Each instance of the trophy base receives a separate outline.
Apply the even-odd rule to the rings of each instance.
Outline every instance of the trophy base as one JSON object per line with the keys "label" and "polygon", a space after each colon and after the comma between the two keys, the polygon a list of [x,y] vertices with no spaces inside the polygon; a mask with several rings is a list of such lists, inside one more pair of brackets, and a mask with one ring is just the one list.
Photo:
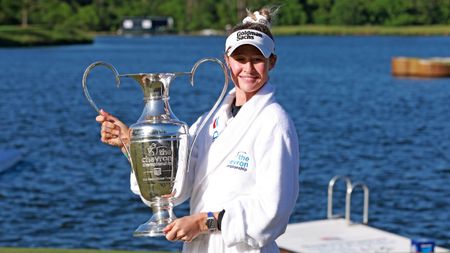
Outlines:
{"label": "trophy base", "polygon": [[154,214],[152,216],[146,223],[142,224],[134,231],[133,236],[138,237],[154,237],[165,236],[163,229],[173,221],[177,219],[172,210],[173,204],[171,198],[166,198],[160,197],[162,198],[155,198],[152,204],[152,209]]}
{"label": "trophy base", "polygon": [[141,225],[134,231],[133,236],[136,237],[158,237],[165,236],[164,232],[163,234],[163,229],[169,224],[153,224],[150,222],[148,222]]}

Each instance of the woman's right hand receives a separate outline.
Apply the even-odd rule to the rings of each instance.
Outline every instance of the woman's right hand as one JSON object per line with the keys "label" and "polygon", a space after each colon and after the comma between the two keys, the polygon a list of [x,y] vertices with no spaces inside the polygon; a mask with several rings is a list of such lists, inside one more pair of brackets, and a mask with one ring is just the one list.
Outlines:
{"label": "woman's right hand", "polygon": [[116,146],[122,148],[126,145],[128,146],[130,143],[129,128],[122,122],[117,118],[108,113],[102,109],[101,109],[98,116],[96,117],[96,121],[101,124],[101,140],[102,142],[112,146]]}

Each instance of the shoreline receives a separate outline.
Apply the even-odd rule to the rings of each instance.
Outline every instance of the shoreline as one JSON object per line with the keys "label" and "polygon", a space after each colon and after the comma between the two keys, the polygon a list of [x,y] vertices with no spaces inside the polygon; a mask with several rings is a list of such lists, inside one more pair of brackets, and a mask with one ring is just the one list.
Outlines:
{"label": "shoreline", "polygon": [[[450,36],[450,25],[416,26],[391,27],[381,26],[336,26],[314,25],[302,25],[300,26],[273,26],[272,31],[275,36],[297,36],[301,35],[308,36]],[[49,46],[79,44],[89,44],[93,43],[96,36],[106,35],[111,36],[127,36],[125,35],[119,35],[115,32],[100,32],[67,30],[61,30],[57,31],[37,26],[31,26],[24,28],[17,26],[0,26],[0,48],[23,47]],[[222,30],[205,29],[200,31],[183,32],[175,33],[167,33],[170,35],[208,36],[225,36],[226,32]],[[129,34],[132,36],[140,36],[144,34]],[[150,34],[153,35],[162,35],[160,34]]]}
{"label": "shoreline", "polygon": [[50,30],[46,28],[38,26],[30,26],[25,28],[18,26],[0,26],[0,48],[23,47],[46,46],[80,44],[88,44],[93,43],[94,37],[90,34],[75,30]]}
{"label": "shoreline", "polygon": [[272,28],[273,35],[313,35],[336,36],[450,36],[450,25],[415,26],[388,27],[386,26],[335,26],[313,25],[305,25],[301,26],[281,26]]}

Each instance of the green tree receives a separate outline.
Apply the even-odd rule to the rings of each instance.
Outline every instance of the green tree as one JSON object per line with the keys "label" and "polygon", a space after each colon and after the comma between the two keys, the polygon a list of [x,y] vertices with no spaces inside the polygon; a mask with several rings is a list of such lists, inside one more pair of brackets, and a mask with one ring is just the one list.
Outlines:
{"label": "green tree", "polygon": [[425,24],[427,25],[443,23],[444,24],[448,23],[449,18],[448,13],[450,6],[450,0],[430,0],[426,1],[422,0],[415,0],[416,19],[415,23],[420,24]]}
{"label": "green tree", "polygon": [[368,19],[369,23],[372,24],[381,25],[389,18],[389,14],[387,9],[384,7],[392,0],[373,0],[372,2],[371,0],[367,6],[369,14]]}
{"label": "green tree", "polygon": [[[113,31],[118,29],[121,21],[120,12],[122,1],[118,0],[93,0],[93,6],[96,12],[96,14],[99,20],[99,23],[95,30],[104,31]],[[126,2],[125,5],[129,4],[129,2]]]}
{"label": "green tree", "polygon": [[184,4],[185,0],[167,0],[162,2],[159,6],[160,15],[172,17],[174,20],[174,28],[178,31],[185,31],[187,25],[186,24],[186,10]]}
{"label": "green tree", "polygon": [[438,0],[438,4],[440,7],[440,13],[438,23],[441,24],[449,24],[450,26],[450,0]]}
{"label": "green tree", "polygon": [[16,0],[0,0],[0,24],[20,24],[21,18],[20,14],[21,6],[21,2]]}
{"label": "green tree", "polygon": [[[187,22],[186,26],[187,30],[196,30],[208,28],[216,28],[218,22],[216,22],[217,16],[214,0],[205,0],[201,1],[192,1],[192,6],[187,5],[187,10],[192,9],[192,14],[187,15]],[[188,3],[189,5],[189,0]]]}
{"label": "green tree", "polygon": [[368,15],[368,11],[366,5],[367,1],[363,0],[336,0],[332,8],[330,17],[331,21],[331,24],[342,25],[359,25],[366,24]]}
{"label": "green tree", "polygon": [[383,20],[383,25],[394,26],[409,25],[414,24],[415,20],[414,12],[415,14],[414,4],[412,1],[398,0],[399,1],[379,0],[373,0],[376,2],[380,2],[373,5],[377,5],[378,14],[375,14],[375,16],[386,16]]}
{"label": "green tree", "polygon": [[220,1],[216,6],[216,10],[217,14],[219,27],[224,28],[227,26],[233,26],[238,22],[236,1],[232,0],[223,0],[225,1]]}
{"label": "green tree", "polygon": [[280,8],[279,14],[277,20],[277,24],[284,25],[294,25],[305,24],[307,20],[307,16],[305,10],[304,10],[302,5],[296,0],[286,0]]}
{"label": "green tree", "polygon": [[329,24],[330,22],[330,16],[331,10],[333,6],[333,0],[307,0],[308,9],[311,11],[312,23],[317,24]]}
{"label": "green tree", "polygon": [[64,26],[76,29],[88,31],[91,30],[98,28],[100,23],[99,18],[96,14],[96,12],[93,6],[91,5],[87,5],[85,6],[79,7],[75,15],[71,15],[69,19],[64,23]]}
{"label": "green tree", "polygon": [[29,14],[32,9],[33,5],[33,1],[29,0],[22,0],[20,1],[21,5],[21,12],[20,10],[21,18],[21,25],[22,27],[26,27],[28,26]]}
{"label": "green tree", "polygon": [[34,24],[38,24],[46,26],[52,29],[58,29],[64,26],[64,23],[73,15],[74,11],[71,6],[67,3],[63,1],[55,0],[50,0],[42,1],[37,1],[35,9],[30,15],[30,19]]}
{"label": "green tree", "polygon": [[[208,28],[223,29],[228,25],[233,26],[242,20],[246,7],[253,11],[265,6],[273,5],[273,0],[129,0],[125,1],[121,0],[0,0],[0,25],[21,25],[34,24],[47,26],[53,29],[76,29],[100,31],[116,31],[126,16],[171,16],[174,20],[174,28],[178,31],[188,31]],[[272,22],[278,25],[299,25],[307,23],[353,25],[371,24],[393,26],[413,25],[450,24],[450,0],[282,0],[275,3],[281,7],[278,14]]]}

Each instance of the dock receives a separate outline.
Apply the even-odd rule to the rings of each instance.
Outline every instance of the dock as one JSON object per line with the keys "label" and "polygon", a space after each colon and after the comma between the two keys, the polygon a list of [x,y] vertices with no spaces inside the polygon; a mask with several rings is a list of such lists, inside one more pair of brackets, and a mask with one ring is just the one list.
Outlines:
{"label": "dock", "polygon": [[[281,253],[382,253],[408,253],[417,251],[411,251],[411,239],[392,233],[375,228],[368,225],[368,207],[369,189],[365,184],[361,183],[353,184],[348,177],[340,176],[336,176],[329,181],[328,192],[328,202],[327,219],[311,221],[289,224],[284,234],[279,237],[276,241],[280,249]],[[339,218],[339,215],[333,214],[333,188],[336,181],[341,179],[345,180],[347,188],[346,192],[345,209],[345,218]],[[350,220],[350,216],[351,212],[350,208],[352,191],[360,187],[364,190],[364,206],[363,223],[357,223]],[[450,253],[450,249],[434,246],[434,253]],[[431,251],[420,251],[423,252],[433,252]]]}
{"label": "dock", "polygon": [[402,77],[416,77],[431,78],[450,77],[450,57],[445,57],[437,58],[439,57],[429,58],[422,58],[400,57],[394,57],[391,61],[391,69],[392,75]]}
{"label": "dock", "polygon": [[[289,224],[285,233],[277,239],[277,243],[282,253],[378,253],[382,252],[389,253],[407,253],[411,252],[411,239],[362,224],[348,224],[345,219],[326,219],[321,220],[305,222],[293,224]],[[437,253],[450,252],[450,250],[439,247],[435,247],[433,251]]]}

